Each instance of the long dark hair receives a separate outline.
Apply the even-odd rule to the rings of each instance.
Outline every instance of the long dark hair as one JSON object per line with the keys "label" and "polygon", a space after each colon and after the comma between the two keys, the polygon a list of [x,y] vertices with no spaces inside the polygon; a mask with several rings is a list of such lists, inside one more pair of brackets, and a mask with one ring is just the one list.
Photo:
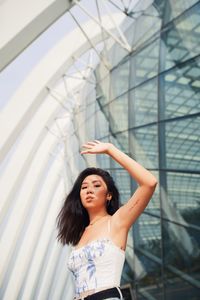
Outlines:
{"label": "long dark hair", "polygon": [[112,196],[112,198],[109,203],[106,207],[108,214],[112,215],[118,210],[119,206],[119,193],[113,179],[110,174],[106,171],[102,169],[98,168],[87,168],[81,172],[75,182],[70,192],[66,198],[62,208],[59,213],[56,219],[57,223],[58,233],[57,238],[63,245],[68,244],[76,245],[80,239],[85,228],[89,223],[89,218],[87,210],[83,206],[81,202],[80,195],[80,191],[82,183],[85,178],[90,175],[100,175],[106,184],[108,191]]}

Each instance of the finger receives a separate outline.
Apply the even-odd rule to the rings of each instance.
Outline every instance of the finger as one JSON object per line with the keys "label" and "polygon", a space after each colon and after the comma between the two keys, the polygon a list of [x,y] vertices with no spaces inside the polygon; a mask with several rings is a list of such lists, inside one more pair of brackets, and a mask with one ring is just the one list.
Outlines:
{"label": "finger", "polygon": [[81,151],[81,154],[93,154],[93,152],[88,150],[83,150],[85,151]]}
{"label": "finger", "polygon": [[95,146],[97,144],[93,141],[90,141],[88,142],[84,145],[88,145]]}
{"label": "finger", "polygon": [[88,151],[82,151],[79,153],[83,154],[87,154]]}
{"label": "finger", "polygon": [[99,144],[102,143],[98,140],[94,140],[95,143]]}
{"label": "finger", "polygon": [[90,149],[95,145],[85,144],[81,146],[83,147],[81,148],[85,148]]}

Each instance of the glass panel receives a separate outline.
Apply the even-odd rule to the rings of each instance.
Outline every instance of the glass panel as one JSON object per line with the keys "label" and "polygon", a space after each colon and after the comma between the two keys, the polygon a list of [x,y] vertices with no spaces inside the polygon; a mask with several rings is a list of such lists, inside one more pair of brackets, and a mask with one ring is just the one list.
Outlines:
{"label": "glass panel", "polygon": [[144,45],[147,41],[149,45],[150,40],[153,36],[153,40],[160,30],[162,25],[162,20],[159,16],[159,13],[156,6],[150,5],[149,6],[149,2],[153,2],[154,1],[150,1],[146,0],[148,1],[137,1],[137,2],[132,11],[129,12],[129,16],[133,18],[133,22],[129,28],[127,29],[126,34],[127,39],[132,46],[134,50],[144,46]]}
{"label": "glass panel", "polygon": [[109,116],[110,126],[113,133],[120,131],[127,130],[128,126],[128,94],[126,94],[114,100],[109,104],[109,108],[110,114]]}
{"label": "glass panel", "polygon": [[[189,223],[195,225],[200,225],[200,202],[198,201],[200,193],[200,174],[171,173],[169,172],[167,175],[168,198],[168,202],[171,207],[172,205],[172,210],[175,209],[177,214],[180,214],[179,219],[181,223],[185,224]],[[174,218],[174,213],[172,216],[168,215],[168,219]],[[173,220],[179,221],[176,218]]]}
{"label": "glass panel", "polygon": [[166,132],[166,152],[167,168],[171,169],[192,170],[192,171],[196,170],[200,171],[200,129],[199,131],[200,125],[200,117],[195,117],[189,118],[183,120],[179,120],[167,123],[165,124]]}
{"label": "glass panel", "polygon": [[158,73],[159,54],[159,50],[160,42],[158,39],[152,43],[135,55],[131,57],[131,68],[130,79],[131,77],[130,84],[130,88],[134,87],[143,82],[157,75]]}
{"label": "glass panel", "polygon": [[[110,160],[108,156],[104,155],[100,155],[102,154],[96,156],[97,167],[99,167],[103,169],[105,169],[109,171],[110,167]],[[106,142],[107,142],[107,138],[105,141]],[[103,141],[105,140],[101,140]]]}
{"label": "glass panel", "polygon": [[[111,173],[119,190],[121,203],[125,203],[130,199],[131,191],[131,185],[130,176],[127,171],[122,168],[117,162],[112,159],[110,159]],[[121,150],[126,153],[128,153],[128,132],[123,132],[123,133],[115,135],[116,136],[111,136],[110,141],[117,147]]]}
{"label": "glass panel", "polygon": [[200,81],[197,79],[200,78],[200,61],[194,60],[194,62],[187,65],[187,67],[174,69],[166,74],[165,74],[163,79],[160,80],[164,80],[164,92],[163,94],[165,98],[165,118],[169,118],[173,117],[182,116],[188,114],[192,114],[196,113],[200,111]]}
{"label": "glass panel", "polygon": [[179,277],[166,271],[167,280],[166,281],[166,300],[186,299],[191,300],[198,300],[199,298],[199,289],[195,288]]}
{"label": "glass panel", "polygon": [[113,166],[112,164],[112,168],[111,173],[117,186],[120,193],[120,200],[122,204],[126,203],[130,198],[131,194],[130,179],[130,177],[128,173],[124,169],[120,169],[119,166],[120,165],[114,165],[118,168],[114,170]]}
{"label": "glass panel", "polygon": [[106,116],[99,107],[99,106],[96,101],[96,111],[94,119],[95,121],[95,126],[96,138],[99,139],[104,138],[102,137],[108,136],[109,132],[109,123],[107,118],[106,117]]}
{"label": "glass panel", "polygon": [[100,104],[102,106],[108,103],[110,100],[109,94],[111,93],[109,92],[110,86],[110,76],[106,76],[104,79],[100,80],[99,74],[98,70],[97,72],[95,72],[97,82],[96,87],[96,98],[97,100]]}
{"label": "glass panel", "polygon": [[85,126],[87,134],[90,139],[93,139],[95,135],[95,120],[93,116],[94,116],[95,110],[95,103],[94,101],[92,102],[85,107],[87,107],[85,111]]}
{"label": "glass panel", "polygon": [[152,169],[157,168],[158,168],[158,153],[157,149],[158,145],[157,127],[158,126],[154,125],[152,126],[144,127],[136,129],[130,131],[131,146],[133,153],[133,157],[146,168]]}
{"label": "glass panel", "polygon": [[[160,202],[158,198],[159,192],[159,191],[158,187],[155,193],[155,194],[150,201],[145,210],[141,215],[133,226],[134,244],[135,248],[142,248],[144,252],[144,254],[148,252],[149,253],[154,256],[152,259],[156,258],[160,258],[161,260],[161,236],[160,213]],[[157,177],[158,177],[158,174],[153,174]]]}
{"label": "glass panel", "polygon": [[[199,252],[200,230],[189,230],[184,227],[174,224],[170,222],[163,221],[163,228],[164,250],[165,273],[169,279],[168,284],[171,283],[172,287],[175,283],[180,290],[180,282],[183,280],[187,287],[186,291],[192,289],[191,285],[195,287],[199,284],[198,280],[200,272],[200,250]],[[178,274],[179,279],[175,279]],[[187,286],[187,282],[191,286],[189,287]]]}
{"label": "glass panel", "polygon": [[111,65],[110,67],[112,68],[118,65],[121,60],[122,62],[122,60],[128,53],[128,51],[120,45],[118,43],[114,43],[114,44],[108,54],[108,58],[106,58],[104,59],[110,63],[108,64],[112,64]]}
{"label": "glass panel", "polygon": [[157,218],[147,214],[143,213],[138,219],[138,223],[135,230],[135,236],[137,233],[137,237],[135,237],[135,243],[137,239],[137,247],[142,247],[143,250],[148,252],[157,257],[161,258],[161,233],[160,218]]}
{"label": "glass panel", "polygon": [[166,48],[166,55],[167,65],[177,64],[195,56],[199,55],[200,39],[200,20],[199,16],[200,12],[200,4],[195,6],[195,9],[193,9],[176,21],[171,24],[173,27],[170,26],[169,30],[162,33],[161,37],[164,44],[165,45],[161,45]]}
{"label": "glass panel", "polygon": [[198,2],[198,0],[192,0],[186,1],[180,0],[172,1],[174,0],[169,0],[171,8],[170,12],[171,14],[170,19],[172,19],[184,12],[194,5],[194,4]]}
{"label": "glass panel", "polygon": [[129,74],[129,60],[119,65],[112,71],[111,76],[111,85],[110,98],[111,100],[121,95],[128,90],[129,80],[128,82]]}
{"label": "glass panel", "polygon": [[178,0],[174,1],[174,0],[165,1],[155,0],[155,6],[159,12],[160,16],[164,19],[164,24],[175,18],[183,13],[191,7],[198,2],[198,0],[194,0],[188,1]]}
{"label": "glass panel", "polygon": [[128,131],[124,131],[124,132],[116,134],[113,137],[111,134],[110,139],[111,143],[112,142],[124,152],[127,153],[129,153],[129,139],[128,137],[129,133]]}
{"label": "glass panel", "polygon": [[161,275],[161,268],[160,264],[157,263],[152,260],[148,257],[148,253],[147,252],[147,256],[142,254],[139,250],[137,251],[136,251],[138,259],[141,261],[143,266],[145,270],[145,272],[139,282],[137,282],[137,287],[136,285],[137,291],[138,299],[144,300],[149,299],[163,300],[163,287]]}
{"label": "glass panel", "polygon": [[130,94],[130,107],[129,112],[131,116],[130,119],[130,127],[132,128],[137,126],[146,124],[157,121],[157,79],[153,79],[131,91]]}

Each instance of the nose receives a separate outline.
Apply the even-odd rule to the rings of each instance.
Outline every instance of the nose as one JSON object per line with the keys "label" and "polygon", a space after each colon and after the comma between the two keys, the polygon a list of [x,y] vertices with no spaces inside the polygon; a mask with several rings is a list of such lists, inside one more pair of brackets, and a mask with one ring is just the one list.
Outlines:
{"label": "nose", "polygon": [[87,189],[87,194],[92,193],[93,195],[93,191],[92,187],[88,186]]}

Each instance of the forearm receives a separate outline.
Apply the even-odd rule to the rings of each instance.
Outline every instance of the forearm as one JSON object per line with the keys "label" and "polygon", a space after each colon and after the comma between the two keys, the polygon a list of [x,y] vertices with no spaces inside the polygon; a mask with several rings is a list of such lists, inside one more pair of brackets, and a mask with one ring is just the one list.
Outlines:
{"label": "forearm", "polygon": [[126,169],[131,176],[140,186],[145,185],[145,186],[154,187],[157,183],[157,181],[155,177],[147,170],[133,159],[121,151],[112,144],[109,144],[107,154],[110,156],[125,169]]}

